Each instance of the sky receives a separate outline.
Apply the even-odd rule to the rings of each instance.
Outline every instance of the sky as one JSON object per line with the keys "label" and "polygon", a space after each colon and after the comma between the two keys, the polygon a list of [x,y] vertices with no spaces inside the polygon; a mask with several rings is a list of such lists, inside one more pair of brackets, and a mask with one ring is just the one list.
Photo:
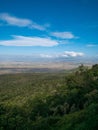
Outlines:
{"label": "sky", "polygon": [[33,57],[54,58],[60,57],[67,58],[84,57],[94,58],[98,58],[98,0],[0,0],[0,56],[5,55],[30,55]]}

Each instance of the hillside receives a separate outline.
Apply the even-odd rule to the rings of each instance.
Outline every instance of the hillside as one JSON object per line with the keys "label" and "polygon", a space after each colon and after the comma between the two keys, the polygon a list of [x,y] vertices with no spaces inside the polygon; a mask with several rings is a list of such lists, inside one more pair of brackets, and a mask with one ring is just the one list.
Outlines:
{"label": "hillside", "polygon": [[74,72],[69,73],[65,73],[65,71],[62,72],[64,73],[30,73],[10,74],[0,75],[0,130],[97,130],[98,128],[98,66],[97,64],[92,66],[93,67],[88,69],[88,68],[82,65],[78,67],[78,69]]}

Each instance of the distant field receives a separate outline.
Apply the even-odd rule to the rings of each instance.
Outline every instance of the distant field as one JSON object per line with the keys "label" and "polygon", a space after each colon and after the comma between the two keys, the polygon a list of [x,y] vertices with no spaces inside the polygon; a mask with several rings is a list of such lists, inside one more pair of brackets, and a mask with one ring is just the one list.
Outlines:
{"label": "distant field", "polygon": [[[75,69],[81,64],[79,63],[72,63],[68,62],[70,63],[66,62],[62,63],[63,62],[59,63],[61,62],[56,62],[50,63],[52,62],[40,63],[35,63],[37,62],[32,63],[28,62],[29,63],[24,62],[26,63],[22,62],[11,62],[13,63],[9,62],[1,62],[0,65],[0,74],[4,74],[17,73],[27,73],[38,72],[36,73],[41,72],[62,72],[66,70],[67,71]],[[91,64],[86,64],[86,66],[91,66]]]}

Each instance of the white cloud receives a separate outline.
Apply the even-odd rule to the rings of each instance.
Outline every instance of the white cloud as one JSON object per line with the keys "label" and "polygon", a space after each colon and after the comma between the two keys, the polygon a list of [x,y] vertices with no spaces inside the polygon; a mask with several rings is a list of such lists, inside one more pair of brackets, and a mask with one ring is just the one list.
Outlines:
{"label": "white cloud", "polygon": [[53,58],[53,55],[44,54],[40,54],[40,57],[45,58]]}
{"label": "white cloud", "polygon": [[83,56],[85,54],[81,52],[68,51],[66,51],[60,56],[65,57],[72,57]]}
{"label": "white cloud", "polygon": [[80,57],[84,56],[84,53],[80,52],[70,51],[66,51],[62,53],[52,54],[40,54],[40,57],[45,58],[63,58],[61,57],[66,58],[74,57],[72,58],[76,57]]}
{"label": "white cloud", "polygon": [[98,46],[98,45],[94,44],[88,44],[87,47],[94,47]]}
{"label": "white cloud", "polygon": [[30,37],[20,36],[13,36],[13,39],[9,40],[2,40],[0,41],[0,45],[9,46],[44,46],[48,47],[55,46],[59,44],[56,40],[53,40],[50,38],[34,37]]}
{"label": "white cloud", "polygon": [[63,39],[75,39],[79,37],[74,36],[74,34],[70,32],[52,32],[51,35],[52,36]]}
{"label": "white cloud", "polygon": [[17,17],[9,15],[8,13],[1,13],[0,16],[0,20],[4,21],[5,22],[10,25],[21,27],[26,27],[33,28],[39,30],[44,30],[47,28],[44,26],[42,26],[28,19],[17,18]]}

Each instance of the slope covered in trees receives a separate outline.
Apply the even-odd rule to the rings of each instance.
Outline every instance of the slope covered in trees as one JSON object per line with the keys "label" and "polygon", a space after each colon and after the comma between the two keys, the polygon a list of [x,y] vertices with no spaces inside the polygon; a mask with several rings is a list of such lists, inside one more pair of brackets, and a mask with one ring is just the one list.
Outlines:
{"label": "slope covered in trees", "polygon": [[98,128],[98,65],[96,64],[95,66],[94,64],[90,70],[82,65],[74,72],[67,74],[58,74],[48,74],[44,73],[26,74],[4,75],[0,76],[0,130],[97,130]]}

